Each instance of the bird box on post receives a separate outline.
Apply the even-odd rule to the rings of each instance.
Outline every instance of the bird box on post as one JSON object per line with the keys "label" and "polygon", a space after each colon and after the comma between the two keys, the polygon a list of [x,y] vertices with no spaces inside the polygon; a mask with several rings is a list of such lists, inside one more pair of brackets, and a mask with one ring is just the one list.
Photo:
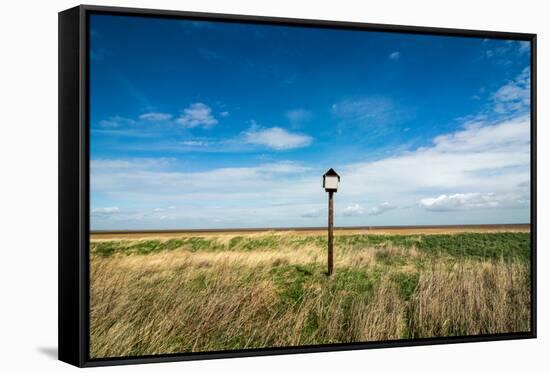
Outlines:
{"label": "bird box on post", "polygon": [[332,275],[333,271],[333,222],[334,218],[333,207],[333,195],[337,190],[339,185],[340,177],[335,171],[334,169],[330,168],[323,176],[323,187],[328,194],[328,237],[328,268],[327,275]]}
{"label": "bird box on post", "polygon": [[324,188],[326,192],[336,192],[338,188],[339,185],[340,177],[335,171],[332,167],[323,175],[323,188]]}

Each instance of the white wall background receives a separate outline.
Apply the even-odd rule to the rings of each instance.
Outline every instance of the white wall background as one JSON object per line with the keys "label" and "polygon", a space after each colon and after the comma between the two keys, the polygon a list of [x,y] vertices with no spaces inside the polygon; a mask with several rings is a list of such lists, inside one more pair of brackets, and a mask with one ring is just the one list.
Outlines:
{"label": "white wall background", "polygon": [[[74,368],[56,360],[57,342],[57,12],[79,4],[75,1],[12,1],[3,2],[0,17],[0,233],[0,370],[6,372],[29,371],[68,371]],[[333,2],[286,0],[194,0],[180,1],[160,0],[90,1],[91,4],[259,15],[460,28],[527,32],[538,33],[538,116],[539,182],[538,213],[539,233],[538,291],[539,339],[532,340],[496,342],[267,357],[116,367],[109,371],[156,372],[172,371],[203,372],[268,372],[313,371],[320,372],[363,371],[464,372],[473,371],[528,372],[542,371],[550,366],[549,275],[550,257],[546,251],[550,238],[548,231],[549,201],[543,191],[548,184],[548,173],[543,169],[549,163],[550,131],[546,125],[549,113],[545,105],[550,94],[548,86],[549,80],[550,27],[544,2],[539,0],[463,0],[450,2],[438,0],[388,0],[368,1],[339,0]]]}

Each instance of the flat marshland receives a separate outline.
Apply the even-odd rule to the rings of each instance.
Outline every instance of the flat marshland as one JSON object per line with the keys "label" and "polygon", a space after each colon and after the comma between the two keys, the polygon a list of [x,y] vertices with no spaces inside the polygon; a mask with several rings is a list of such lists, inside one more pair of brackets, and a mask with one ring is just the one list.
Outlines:
{"label": "flat marshland", "polygon": [[90,261],[91,301],[91,354],[93,358],[289,346],[518,332],[528,332],[530,327],[530,233],[524,230],[506,232],[501,230],[490,232],[463,232],[425,234],[418,232],[383,233],[335,232],[334,275],[326,277],[326,231],[217,232],[132,236],[100,235],[92,236]]}

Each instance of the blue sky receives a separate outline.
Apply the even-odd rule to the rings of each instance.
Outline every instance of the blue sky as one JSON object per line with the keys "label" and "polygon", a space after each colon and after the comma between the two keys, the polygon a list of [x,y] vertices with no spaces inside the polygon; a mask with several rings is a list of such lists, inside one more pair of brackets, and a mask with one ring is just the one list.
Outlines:
{"label": "blue sky", "polygon": [[341,187],[335,199],[336,225],[379,225],[517,223],[529,222],[529,72],[530,44],[517,41],[310,28],[98,15],[90,16],[91,223],[93,229],[277,227],[282,226],[320,226],[326,223],[326,194],[321,187],[321,174],[332,166],[342,175]]}

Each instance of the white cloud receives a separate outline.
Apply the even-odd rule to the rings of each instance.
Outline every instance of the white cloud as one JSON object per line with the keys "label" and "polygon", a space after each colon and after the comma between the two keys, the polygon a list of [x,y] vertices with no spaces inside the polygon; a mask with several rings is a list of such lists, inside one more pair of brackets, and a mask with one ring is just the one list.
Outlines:
{"label": "white cloud", "polygon": [[342,215],[347,216],[369,215],[373,216],[382,214],[387,211],[394,209],[396,207],[387,202],[385,202],[379,205],[369,208],[363,207],[358,204],[349,205],[342,210]]}
{"label": "white cloud", "polygon": [[[346,192],[358,195],[367,191],[376,195],[390,193],[405,193],[418,192],[422,189],[440,189],[448,190],[454,188],[463,189],[468,188],[484,192],[489,192],[515,184],[519,181],[529,180],[530,148],[530,117],[525,115],[495,124],[477,123],[455,132],[436,137],[430,146],[421,147],[413,151],[406,151],[394,156],[371,162],[365,162],[347,165],[340,172],[342,179],[350,190]],[[482,191],[480,187],[487,188]]]}
{"label": "white cloud", "polygon": [[391,60],[397,60],[399,59],[401,55],[400,52],[396,51],[395,51],[391,53],[390,53],[388,57]]}
{"label": "white cloud", "polygon": [[385,202],[377,206],[376,206],[368,210],[367,213],[370,215],[378,215],[382,214],[387,211],[391,210],[395,208],[396,207],[387,202]]}
{"label": "white cloud", "polygon": [[217,124],[218,120],[212,115],[212,111],[210,107],[202,103],[198,102],[192,104],[188,107],[184,109],[182,115],[176,119],[176,122],[188,128],[193,128],[198,127],[209,128]]}
{"label": "white cloud", "polygon": [[[165,170],[166,160],[160,160],[156,163],[142,158],[133,160],[93,160],[91,164],[92,180],[92,190],[104,193],[113,193],[126,199],[132,196],[142,196],[155,197],[162,200],[172,201],[180,199],[194,201],[199,195],[214,200],[223,200],[232,195],[255,196],[269,196],[268,200],[275,195],[292,197],[296,195],[303,197],[305,191],[301,174],[310,169],[295,162],[284,161],[260,164],[254,167],[233,167],[219,168],[197,172]],[[309,193],[314,188],[321,193],[321,184],[318,176],[314,186],[308,183]],[[294,181],[281,183],[281,180]]]}
{"label": "white cloud", "polygon": [[208,144],[208,142],[201,140],[188,140],[184,141],[181,141],[181,144],[184,145],[194,147],[198,147],[207,146]]}
{"label": "white cloud", "polygon": [[120,127],[126,125],[131,125],[135,124],[135,120],[128,118],[120,116],[112,116],[107,119],[101,120],[99,122],[99,126],[106,129],[111,129]]}
{"label": "white cloud", "polygon": [[530,41],[524,41],[506,40],[504,44],[500,41],[496,43],[491,43],[491,49],[486,49],[485,54],[487,58],[491,58],[495,57],[495,62],[499,63],[510,64],[507,62],[511,60],[509,60],[505,57],[511,53],[515,53],[522,54],[530,51]]}
{"label": "white cloud", "polygon": [[94,229],[104,229],[127,226],[154,226],[158,218],[152,215],[158,206],[176,206],[185,207],[163,211],[166,216],[180,222],[180,226],[197,227],[214,227],[222,223],[228,226],[274,226],[293,225],[288,220],[293,218],[300,219],[300,215],[317,207],[314,202],[326,196],[321,187],[320,176],[310,177],[309,168],[294,162],[284,162],[266,163],[251,167],[220,168],[198,172],[158,169],[152,162],[149,168],[132,168],[133,163],[139,164],[141,160],[103,160],[99,162],[92,161],[91,196],[92,205],[110,203],[105,201],[122,201],[128,206],[133,206],[117,214],[117,224],[111,219],[103,221],[101,216],[95,215],[92,221]]}
{"label": "white cloud", "polygon": [[347,216],[352,216],[361,215],[365,213],[366,211],[366,209],[357,204],[356,204],[345,207],[342,211],[342,215]]}
{"label": "white cloud", "polygon": [[258,128],[255,124],[251,128],[243,133],[244,142],[249,144],[266,146],[266,147],[277,150],[285,150],[304,147],[310,145],[313,139],[308,135],[296,133],[292,133],[280,127],[262,128]]}
{"label": "white cloud", "polygon": [[526,67],[516,79],[510,81],[506,84],[498,89],[492,96],[495,112],[502,114],[510,114],[527,110],[530,104],[530,68]]}
{"label": "white cloud", "polygon": [[457,193],[450,195],[442,194],[437,197],[425,198],[419,201],[420,206],[426,210],[435,211],[445,211],[464,210],[503,207],[515,207],[528,205],[529,200],[526,195],[516,194],[506,194],[484,193]]}
{"label": "white cloud", "polygon": [[497,207],[497,202],[492,200],[492,194],[483,195],[479,193],[458,193],[451,195],[446,195],[444,194],[434,198],[426,198],[419,201],[420,205],[427,210],[438,211],[447,211],[459,209],[466,209],[484,207]]}
{"label": "white cloud", "polygon": [[154,112],[150,112],[148,113],[140,114],[139,119],[147,121],[156,121],[154,122],[170,120],[172,117],[172,115],[167,113]]}
{"label": "white cloud", "polygon": [[121,210],[117,207],[105,207],[101,208],[95,208],[91,210],[92,214],[104,214],[108,215],[109,214],[117,213]]}
{"label": "white cloud", "polygon": [[[182,111],[181,115],[175,119],[175,122],[189,128],[201,127],[206,128],[210,128],[219,122],[214,116],[210,107],[202,103],[198,102],[190,105]],[[140,115],[135,119],[119,116],[113,116],[98,122],[99,126],[105,130],[102,131],[112,130],[130,125],[143,124],[146,122],[167,122],[171,123],[174,117],[171,113],[155,112],[148,112]],[[106,133],[104,134],[142,136],[142,132],[117,132]],[[225,117],[229,116],[229,112],[223,111],[220,116]]]}
{"label": "white cloud", "polygon": [[[464,130],[459,131],[446,135],[437,136],[433,141],[434,147],[431,149],[439,153],[459,153],[463,152],[482,153],[487,153],[492,150],[499,150],[514,149],[518,147],[523,147],[529,144],[530,139],[529,122],[529,117],[523,117],[512,120],[505,121],[495,125],[482,125],[478,122],[466,126]],[[499,165],[493,164],[492,168]]]}

